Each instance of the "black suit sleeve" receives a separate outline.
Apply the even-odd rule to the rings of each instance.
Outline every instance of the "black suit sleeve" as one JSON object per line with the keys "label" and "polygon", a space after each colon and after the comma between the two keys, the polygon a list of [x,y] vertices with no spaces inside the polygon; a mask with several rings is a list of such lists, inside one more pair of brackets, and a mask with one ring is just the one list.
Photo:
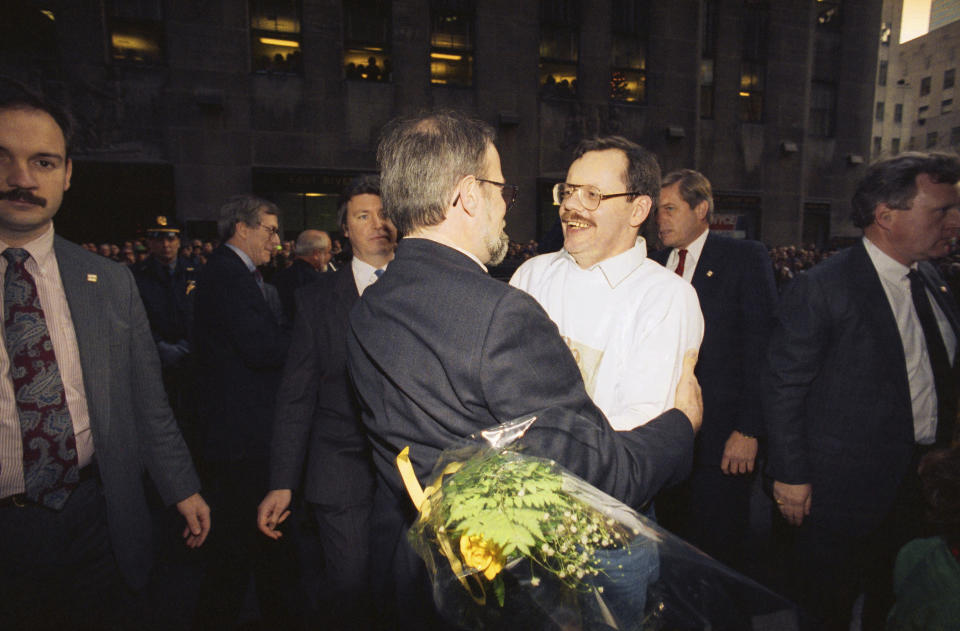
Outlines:
{"label": "black suit sleeve", "polygon": [[765,363],[765,352],[773,324],[773,316],[776,305],[777,295],[770,259],[765,247],[761,243],[749,242],[744,246],[743,274],[741,281],[738,320],[741,324],[743,339],[742,347],[743,375],[742,388],[737,406],[738,412],[734,425],[735,429],[746,435],[755,437],[763,434],[762,399],[762,382]]}
{"label": "black suit sleeve", "polygon": [[308,445],[317,397],[323,375],[322,359],[324,354],[317,344],[317,338],[312,321],[318,317],[321,307],[315,303],[318,294],[301,291],[295,294],[297,302],[291,344],[284,367],[283,375],[278,393],[271,445],[270,460],[270,489],[292,489],[297,487]]}
{"label": "black suit sleeve", "polygon": [[[553,458],[579,476],[613,496],[635,506],[643,505],[666,483],[682,479],[691,467],[694,434],[688,418],[677,410],[671,410],[630,432],[616,433],[586,393],[578,368],[552,322],[533,299],[519,291],[506,292],[495,310],[483,344],[480,381],[489,408],[497,418],[505,420],[540,410],[538,418],[522,441],[536,455]],[[531,310],[539,311],[539,317],[531,317]]]}
{"label": "black suit sleeve", "polygon": [[763,399],[768,442],[768,473],[775,479],[792,485],[810,482],[806,450],[805,408],[807,397],[823,363],[829,340],[829,314],[825,294],[818,282],[807,274],[800,274],[790,285],[781,300],[778,310],[777,322],[772,334],[767,354],[768,370]]}

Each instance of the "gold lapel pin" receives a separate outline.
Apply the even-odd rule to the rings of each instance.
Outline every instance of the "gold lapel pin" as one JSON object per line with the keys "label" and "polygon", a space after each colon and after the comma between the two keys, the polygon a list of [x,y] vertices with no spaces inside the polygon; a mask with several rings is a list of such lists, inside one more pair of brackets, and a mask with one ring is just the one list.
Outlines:
{"label": "gold lapel pin", "polygon": [[708,277],[712,277],[714,273],[713,270],[709,270],[706,272],[706,276]]}
{"label": "gold lapel pin", "polygon": [[942,293],[947,293],[948,290],[946,286],[945,285],[941,285],[939,288]]}
{"label": "gold lapel pin", "polygon": [[98,276],[95,274],[87,274],[86,278],[87,282],[96,283],[98,280]]}

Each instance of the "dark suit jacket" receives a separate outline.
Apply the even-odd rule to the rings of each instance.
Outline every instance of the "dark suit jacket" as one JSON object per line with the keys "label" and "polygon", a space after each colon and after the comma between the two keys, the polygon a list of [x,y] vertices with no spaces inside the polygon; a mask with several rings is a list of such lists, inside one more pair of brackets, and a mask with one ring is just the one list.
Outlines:
{"label": "dark suit jacket", "polygon": [[201,273],[196,292],[194,346],[197,355],[200,386],[200,409],[203,426],[203,451],[206,458],[218,461],[235,461],[245,459],[267,459],[276,393],[289,340],[288,334],[282,329],[253,276],[239,256],[225,245],[214,250]]}
{"label": "dark suit jacket", "polygon": [[114,554],[125,578],[135,589],[143,586],[153,562],[151,522],[144,493],[142,473],[148,471],[165,503],[172,504],[198,492],[200,487],[189,453],[168,405],[161,381],[159,360],[138,290],[128,269],[56,236],[54,248],[77,340],[91,427],[106,506],[110,538]]}
{"label": "dark suit jacket", "polygon": [[[766,344],[772,327],[777,296],[770,258],[764,245],[758,242],[732,239],[709,233],[692,279],[692,284],[697,293],[705,323],[705,330],[696,371],[702,390],[704,402],[704,424],[697,438],[697,465],[720,465],[726,440],[734,429],[754,438],[762,433],[761,384]],[[662,264],[666,263],[671,247],[653,253],[652,258]]]}
{"label": "dark suit jacket", "polygon": [[318,504],[340,506],[369,502],[373,494],[374,480],[370,450],[360,419],[359,406],[347,373],[346,358],[346,338],[350,309],[359,298],[351,266],[347,265],[335,273],[318,275],[318,280],[297,291],[297,313],[291,343],[278,396],[270,458],[271,488],[295,489],[299,487],[303,464],[306,456],[305,500]]}
{"label": "dark suit jacket", "polygon": [[401,503],[406,495],[393,461],[406,445],[419,480],[425,483],[440,452],[479,430],[547,407],[522,441],[532,453],[554,459],[581,477],[630,505],[641,506],[667,481],[679,481],[689,470],[692,453],[693,430],[683,414],[674,409],[632,432],[616,433],[586,393],[578,368],[552,321],[532,297],[486,275],[473,260],[453,249],[425,239],[404,239],[384,276],[368,289],[352,310],[347,361],[364,408],[364,421],[371,439],[378,472]]}
{"label": "dark suit jacket", "polygon": [[289,323],[294,321],[296,308],[295,297],[296,289],[320,279],[321,273],[310,264],[302,259],[296,258],[290,266],[276,274],[272,279],[272,284],[277,288],[284,315]]}
{"label": "dark suit jacket", "polygon": [[[769,377],[764,394],[764,413],[768,428],[770,477],[785,483],[812,483],[811,522],[837,532],[859,535],[874,530],[893,504],[895,494],[908,469],[914,450],[913,420],[904,350],[894,316],[876,271],[861,241],[794,279],[782,297],[768,352]],[[960,331],[956,305],[931,263],[920,263],[920,269],[955,329]]]}

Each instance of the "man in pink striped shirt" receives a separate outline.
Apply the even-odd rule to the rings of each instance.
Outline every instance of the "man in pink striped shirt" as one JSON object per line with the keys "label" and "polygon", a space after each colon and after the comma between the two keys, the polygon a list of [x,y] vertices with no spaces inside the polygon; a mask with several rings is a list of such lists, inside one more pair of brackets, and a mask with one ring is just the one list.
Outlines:
{"label": "man in pink striped shirt", "polygon": [[128,625],[135,593],[145,585],[152,562],[150,523],[141,476],[146,469],[165,503],[176,506],[188,523],[183,535],[191,548],[202,544],[210,527],[210,510],[199,494],[199,481],[162,389],[160,366],[137,289],[128,268],[94,255],[54,234],[53,219],[71,182],[72,164],[68,154],[71,126],[70,115],[20,84],[0,77],[0,277],[3,281],[4,344],[0,346],[0,629]]}

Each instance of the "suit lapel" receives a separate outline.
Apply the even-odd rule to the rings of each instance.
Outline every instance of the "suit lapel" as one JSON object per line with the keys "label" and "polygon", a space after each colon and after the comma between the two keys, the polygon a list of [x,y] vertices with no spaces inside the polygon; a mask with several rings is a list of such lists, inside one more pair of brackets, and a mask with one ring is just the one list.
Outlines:
{"label": "suit lapel", "polygon": [[901,398],[906,401],[909,409],[910,396],[903,342],[891,307],[876,270],[862,242],[858,241],[855,245],[851,246],[850,279],[850,293],[864,318],[871,322],[879,340],[878,353],[888,354],[887,365],[898,374],[894,384],[900,390]]}
{"label": "suit lapel", "polygon": [[84,385],[90,419],[95,419],[99,435],[106,435],[108,430],[110,391],[110,378],[106,367],[110,366],[109,353],[109,318],[106,314],[104,306],[108,301],[105,279],[99,277],[97,268],[89,266],[68,242],[56,236],[54,245],[58,266],[75,333],[83,376]]}
{"label": "suit lapel", "polygon": [[918,267],[929,291],[935,298],[938,305],[949,321],[956,336],[960,341],[960,313],[955,298],[946,283],[937,271],[934,265],[928,262],[921,262]]}
{"label": "suit lapel", "polygon": [[359,299],[359,295],[353,275],[352,266],[346,265],[336,272],[336,279],[334,285],[334,307],[337,311],[337,315],[340,321],[346,323],[349,319],[349,314],[355,302]]}
{"label": "suit lapel", "polygon": [[726,237],[717,237],[708,232],[706,240],[692,278],[691,283],[697,291],[699,296],[701,291],[711,284],[709,281],[716,278],[716,269],[722,265],[722,258],[718,255],[715,239]]}

